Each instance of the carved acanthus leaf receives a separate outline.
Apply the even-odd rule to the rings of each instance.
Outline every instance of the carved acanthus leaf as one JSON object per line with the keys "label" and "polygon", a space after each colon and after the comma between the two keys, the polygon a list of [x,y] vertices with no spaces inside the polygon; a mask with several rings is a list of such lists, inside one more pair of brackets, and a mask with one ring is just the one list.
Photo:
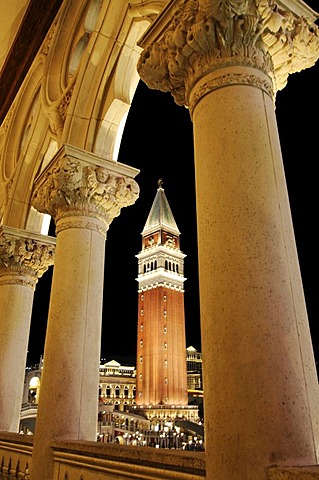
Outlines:
{"label": "carved acanthus leaf", "polygon": [[9,270],[18,274],[33,277],[40,278],[54,262],[55,245],[51,244],[42,244],[29,238],[17,238],[17,237],[2,233],[0,236],[0,269],[1,273],[5,273]]}
{"label": "carved acanthus leaf", "polygon": [[139,194],[139,188],[135,180],[129,177],[112,173],[105,167],[82,164],[80,160],[64,156],[59,159],[47,173],[44,181],[35,190],[32,199],[32,204],[40,213],[47,213],[56,219],[67,216],[73,213],[77,215],[81,214],[100,218],[109,225],[113,219],[120,214],[121,208],[134,204]]}
{"label": "carved acanthus leaf", "polygon": [[150,88],[171,92],[177,104],[188,106],[189,94],[195,82],[208,72],[229,64],[253,66],[268,74],[274,81],[276,90],[283,88],[287,80],[288,74],[312,66],[319,57],[319,38],[318,27],[303,18],[295,16],[292,12],[280,8],[274,0],[184,0],[175,9],[162,37],[149,44],[142,53],[138,65],[139,75]]}

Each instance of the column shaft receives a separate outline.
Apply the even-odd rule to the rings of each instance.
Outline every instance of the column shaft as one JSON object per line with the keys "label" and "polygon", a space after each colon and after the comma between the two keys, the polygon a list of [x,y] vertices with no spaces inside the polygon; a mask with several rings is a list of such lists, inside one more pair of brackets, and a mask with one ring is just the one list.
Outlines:
{"label": "column shaft", "polygon": [[[282,161],[273,102],[268,93],[251,85],[229,85],[212,91],[200,99],[193,111],[200,281],[201,324],[204,378],[205,442],[212,454],[206,456],[207,478],[249,480],[265,478],[265,466],[270,465],[305,465],[317,463],[318,427],[318,387],[309,329]],[[216,76],[226,77],[240,71],[244,75],[264,76],[256,71],[239,67],[220,70],[206,77],[194,87],[193,96]]]}
{"label": "column shaft", "polygon": [[290,74],[312,66],[319,57],[319,31],[315,23],[316,17],[303,2],[292,2],[229,0],[200,0],[180,2],[173,0],[156,20],[140,42],[143,51],[138,66],[141,78],[152,88],[171,92],[177,104],[188,106],[193,120],[194,135],[202,350],[203,355],[206,468],[206,478],[222,480],[253,480],[266,478],[267,468],[272,465],[300,465],[317,464],[318,432],[318,385],[283,167],[273,102],[276,92],[284,87]]}
{"label": "column shaft", "polygon": [[[4,284],[0,285],[0,303],[1,307],[0,312],[0,431],[19,432],[19,425],[24,382],[28,344],[34,292],[33,286],[28,286],[25,278],[25,284]],[[7,278],[11,278],[9,274]]]}
{"label": "column shaft", "polygon": [[[99,371],[103,290],[105,236],[97,230],[105,228],[100,220],[82,217],[67,217],[67,222],[83,223],[82,227],[63,229],[57,236],[56,252],[44,356],[44,364],[41,387],[41,398],[38,410],[32,466],[32,478],[51,479],[51,467],[53,467],[49,445],[52,440],[59,438],[69,439],[96,440],[98,405]],[[57,226],[58,228],[65,223],[61,219]],[[50,432],[49,437],[45,432]]]}
{"label": "column shaft", "polygon": [[37,281],[53,262],[55,239],[15,228],[2,225],[0,229],[0,357],[0,430],[18,432],[19,428],[21,407],[25,374],[34,291]]}
{"label": "column shaft", "polygon": [[50,445],[55,439],[96,440],[98,415],[99,371],[100,357],[105,245],[106,232],[113,218],[119,215],[121,208],[133,204],[138,196],[138,185],[128,174],[136,175],[137,171],[119,163],[103,159],[70,145],[64,145],[57,153],[50,166],[39,178],[32,199],[34,207],[44,213],[48,213],[56,220],[57,244],[44,354],[44,362],[31,468],[31,480],[52,480],[53,468],[53,455]]}

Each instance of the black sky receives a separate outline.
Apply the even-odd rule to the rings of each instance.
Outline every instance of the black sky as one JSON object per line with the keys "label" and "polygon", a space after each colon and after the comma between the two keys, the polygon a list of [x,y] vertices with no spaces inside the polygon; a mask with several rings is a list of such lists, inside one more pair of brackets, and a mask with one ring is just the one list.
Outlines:
{"label": "black sky", "polygon": [[[135,359],[137,318],[137,260],[135,256],[141,249],[141,233],[156,193],[158,179],[163,178],[163,186],[181,235],[181,250],[187,255],[184,262],[185,288],[185,307],[187,346],[192,345],[200,350],[199,303],[197,263],[196,220],[193,141],[191,120],[187,109],[176,105],[170,94],[151,90],[140,82],[134,97],[125,128],[118,161],[139,169],[140,173],[136,178],[140,188],[140,195],[135,205],[122,209],[120,216],[113,220],[107,235],[106,247],[102,342],[101,355],[106,357],[129,356]],[[319,362],[319,340],[316,334],[319,314],[318,241],[315,232],[317,228],[318,192],[317,182],[318,148],[319,131],[318,124],[319,98],[319,61],[315,66],[302,72],[289,76],[288,85],[276,95],[276,113],[302,277],[309,320],[316,358]],[[44,334],[48,309],[50,280],[52,273],[52,269],[39,281],[36,291],[30,332],[28,363],[36,363],[43,352]]]}

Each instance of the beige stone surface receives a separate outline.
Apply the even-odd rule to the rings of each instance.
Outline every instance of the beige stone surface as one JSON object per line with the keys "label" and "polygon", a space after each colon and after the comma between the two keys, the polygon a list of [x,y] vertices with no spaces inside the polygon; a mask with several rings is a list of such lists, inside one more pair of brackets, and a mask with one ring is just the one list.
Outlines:
{"label": "beige stone surface", "polygon": [[[34,290],[28,286],[8,284],[10,285],[0,285],[0,301],[2,306],[0,318],[1,327],[0,344],[0,383],[1,387],[0,394],[0,430],[14,432],[18,432],[22,397],[23,379],[24,379],[28,340],[31,317]],[[10,280],[10,274],[5,278]]]}
{"label": "beige stone surface", "polygon": [[275,93],[284,87],[289,74],[311,66],[318,58],[319,30],[311,24],[315,17],[313,12],[300,2],[235,2],[226,0],[221,8],[217,2],[182,3],[178,1],[170,3],[142,38],[140,44],[144,48],[138,66],[141,77],[150,87],[171,92],[177,104],[189,106],[194,132],[195,170],[197,217],[205,424],[206,478],[249,480],[266,478],[266,467],[273,465],[317,465],[318,458],[318,384],[292,224],[275,114]]}
{"label": "beige stone surface", "polygon": [[[85,426],[96,413],[95,375],[99,351],[104,241],[107,228],[123,206],[113,201],[110,215],[105,214],[103,195],[110,194],[105,181],[97,182],[95,166],[92,170],[93,182],[86,175],[64,183],[61,165],[52,173],[53,156],[67,145],[81,152],[74,162],[75,168],[87,172],[86,153],[115,163],[123,126],[137,81],[135,68],[139,52],[144,49],[137,71],[150,87],[172,92],[177,104],[189,106],[194,125],[201,296],[207,463],[207,478],[250,480],[264,478],[269,465],[317,465],[318,431],[318,388],[282,163],[274,110],[275,93],[285,86],[288,75],[312,66],[319,58],[319,35],[314,13],[299,0],[249,2],[225,0],[223,9],[214,1],[155,0],[150,2],[115,0],[100,3],[81,0],[77,2],[64,2],[0,129],[0,214],[2,223],[23,230],[29,224],[39,234],[43,213],[55,215],[58,226],[57,252],[46,343],[45,364],[33,461],[37,463],[32,480],[52,480],[50,440],[59,436],[92,439],[93,431]],[[23,347],[17,329],[16,315],[23,318],[23,332],[25,336],[31,307],[31,287],[9,286],[7,282],[0,294],[1,305],[5,307],[4,334],[0,342],[6,349],[13,338],[11,358]],[[35,180],[42,171],[51,189],[35,187]],[[162,6],[166,8],[136,46],[137,38],[155,18]],[[12,385],[4,362],[0,370],[6,388]],[[83,388],[84,375],[90,377],[91,398]],[[30,215],[31,199],[35,202],[39,215]],[[6,299],[13,295],[16,299],[14,308]],[[7,31],[6,39],[12,38],[12,32]],[[8,9],[18,7],[15,1]]]}
{"label": "beige stone surface", "polygon": [[[263,467],[269,464],[315,464],[317,460],[318,430],[318,388],[314,360],[303,356],[302,349],[311,352],[311,342],[304,299],[300,292],[301,283],[279,143],[272,99],[260,89],[246,85],[234,85],[217,89],[203,97],[193,111],[196,176],[201,315],[202,349],[212,368],[204,370],[205,418],[209,411],[205,427],[206,442],[216,454],[208,458],[207,469],[221,478],[261,478]],[[256,74],[242,69],[242,75]],[[220,76],[230,72],[217,71]]]}
{"label": "beige stone surface", "polygon": [[5,226],[0,226],[0,302],[1,306],[0,313],[0,430],[14,432],[18,432],[19,428],[23,388],[31,319],[34,291],[38,280],[53,262],[54,255],[55,239],[34,234]]}
{"label": "beige stone surface", "polygon": [[55,218],[57,237],[56,250],[44,354],[44,363],[36,425],[31,478],[51,478],[53,465],[50,444],[55,439],[71,439],[96,440],[96,425],[98,410],[97,400],[98,395],[103,293],[105,243],[106,233],[113,218],[119,215],[121,208],[133,204],[137,198],[139,190],[135,180],[124,173],[136,175],[138,171],[116,162],[107,161],[87,152],[66,145],[59,150],[50,166],[44,170],[37,181],[32,200],[34,207],[43,213],[49,213]]}

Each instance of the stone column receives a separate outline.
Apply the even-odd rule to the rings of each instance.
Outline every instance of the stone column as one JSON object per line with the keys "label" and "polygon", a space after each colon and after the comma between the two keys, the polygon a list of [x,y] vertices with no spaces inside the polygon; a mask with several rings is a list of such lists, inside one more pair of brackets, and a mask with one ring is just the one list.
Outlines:
{"label": "stone column", "polygon": [[34,291],[38,280],[53,262],[55,239],[7,226],[0,226],[0,233],[0,363],[0,430],[4,431],[19,432],[20,416],[28,346]]}
{"label": "stone column", "polygon": [[138,67],[141,77],[150,87],[172,92],[176,102],[189,108],[194,127],[194,137],[202,347],[203,357],[206,464],[206,478],[222,480],[253,480],[266,478],[267,467],[316,465],[318,461],[318,384],[291,217],[275,114],[274,101],[276,90],[285,86],[288,74],[313,65],[319,55],[319,35],[310,9],[300,2],[286,2],[230,0],[190,0],[182,2],[172,2],[142,39],[140,46],[144,49]]}
{"label": "stone column", "polygon": [[32,201],[34,208],[43,213],[48,213],[55,219],[57,236],[55,260],[44,354],[44,364],[33,451],[31,476],[32,480],[51,480],[53,464],[50,442],[57,439],[78,439],[96,441],[97,427],[99,376],[105,245],[106,233],[113,218],[119,215],[121,208],[133,204],[138,196],[139,189],[133,178],[139,171],[116,162],[106,160],[66,144],[56,155],[48,169],[44,171],[36,185]]}

